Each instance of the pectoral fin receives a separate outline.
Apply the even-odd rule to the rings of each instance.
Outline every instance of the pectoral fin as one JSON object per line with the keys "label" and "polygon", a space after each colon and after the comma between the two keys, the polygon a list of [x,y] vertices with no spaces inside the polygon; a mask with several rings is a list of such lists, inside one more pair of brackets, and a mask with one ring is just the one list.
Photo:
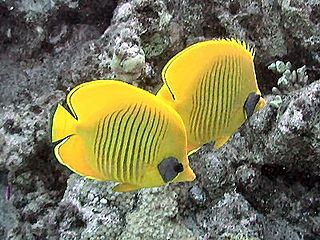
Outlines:
{"label": "pectoral fin", "polygon": [[137,190],[141,188],[140,186],[135,185],[127,183],[121,183],[117,185],[112,189],[114,193],[115,192],[128,192]]}

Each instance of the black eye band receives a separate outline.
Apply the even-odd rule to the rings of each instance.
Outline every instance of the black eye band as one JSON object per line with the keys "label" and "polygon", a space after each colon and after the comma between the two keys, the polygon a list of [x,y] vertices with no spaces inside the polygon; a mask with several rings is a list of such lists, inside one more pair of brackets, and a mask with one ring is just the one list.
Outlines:
{"label": "black eye band", "polygon": [[164,182],[169,182],[173,180],[178,174],[184,170],[183,165],[174,157],[170,157],[165,159],[160,163],[159,162],[158,169],[160,174]]}
{"label": "black eye band", "polygon": [[254,92],[253,92],[249,94],[244,104],[244,110],[246,114],[246,118],[248,119],[249,118],[253,115],[255,108],[260,99],[260,95],[259,95]]}

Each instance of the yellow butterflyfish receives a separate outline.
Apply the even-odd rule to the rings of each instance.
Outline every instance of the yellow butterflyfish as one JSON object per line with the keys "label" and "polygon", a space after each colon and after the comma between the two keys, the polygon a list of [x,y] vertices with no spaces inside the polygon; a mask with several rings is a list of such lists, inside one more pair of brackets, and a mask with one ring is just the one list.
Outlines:
{"label": "yellow butterflyfish", "polygon": [[97,80],[76,86],[67,96],[67,109],[58,103],[52,119],[52,142],[57,144],[54,149],[55,156],[59,161],[73,171],[88,178],[100,180],[120,182],[113,190],[122,192],[136,190],[142,188],[160,186],[170,182],[194,181],[195,175],[188,162],[186,146],[186,131],[182,119],[173,109],[151,93],[123,82],[112,80]]}
{"label": "yellow butterflyfish", "polygon": [[158,92],[157,96],[173,107],[179,113],[183,120],[187,131],[188,147],[188,152],[191,153],[206,143],[214,141],[215,148],[221,147],[252,114],[265,106],[266,102],[262,97],[257,84],[254,67],[254,51],[246,43],[233,39],[222,39],[220,40],[211,40],[197,43],[188,47],[173,57],[165,66],[162,72],[162,77],[164,84]]}

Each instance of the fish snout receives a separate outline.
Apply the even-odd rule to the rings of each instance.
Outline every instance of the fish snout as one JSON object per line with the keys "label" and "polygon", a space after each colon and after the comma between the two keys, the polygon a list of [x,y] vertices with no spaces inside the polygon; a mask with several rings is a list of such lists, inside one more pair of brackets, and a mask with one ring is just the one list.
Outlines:
{"label": "fish snout", "polygon": [[188,166],[184,166],[184,171],[179,174],[176,180],[178,182],[183,182],[188,181],[190,182],[195,180],[196,176],[192,169],[191,169],[189,165]]}
{"label": "fish snout", "polygon": [[259,101],[257,109],[259,110],[265,107],[266,105],[266,100],[262,97],[260,97],[260,101]]}

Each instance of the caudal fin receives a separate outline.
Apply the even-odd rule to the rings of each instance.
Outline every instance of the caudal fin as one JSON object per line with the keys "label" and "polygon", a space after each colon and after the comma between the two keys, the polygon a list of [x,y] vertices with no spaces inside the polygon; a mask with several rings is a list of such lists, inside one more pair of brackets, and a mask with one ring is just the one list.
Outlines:
{"label": "caudal fin", "polygon": [[104,180],[106,177],[101,174],[98,170],[93,167],[92,158],[89,157],[87,148],[86,147],[85,140],[80,136],[76,132],[77,119],[71,114],[60,104],[58,104],[54,112],[52,120],[52,143],[58,142],[54,148],[54,152],[56,157],[60,163],[66,166],[73,171],[85,177],[95,179]]}
{"label": "caudal fin", "polygon": [[61,140],[65,138],[74,134],[75,134],[75,130],[77,122],[77,120],[60,104],[58,104],[52,118],[51,139],[53,143]]}

